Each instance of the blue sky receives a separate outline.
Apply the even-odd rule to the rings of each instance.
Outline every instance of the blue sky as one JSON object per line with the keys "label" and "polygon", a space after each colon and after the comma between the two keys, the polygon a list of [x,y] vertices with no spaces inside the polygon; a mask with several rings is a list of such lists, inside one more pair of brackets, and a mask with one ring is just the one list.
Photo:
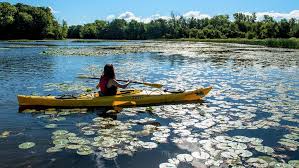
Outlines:
{"label": "blue sky", "polygon": [[[138,0],[10,0],[5,2],[16,3],[23,3],[38,6],[44,6],[51,7],[56,18],[60,21],[64,18],[70,25],[75,24],[82,24],[92,22],[96,19],[110,19],[119,17],[127,19],[145,20],[151,18],[155,15],[155,18],[165,16],[169,16],[171,11],[173,11],[177,14],[189,16],[189,15],[196,16],[213,16],[219,14],[232,14],[236,12],[258,12],[262,14],[267,14],[269,13],[275,17],[294,17],[299,18],[299,0],[148,0],[144,1]],[[0,0],[1,3],[5,1]]]}

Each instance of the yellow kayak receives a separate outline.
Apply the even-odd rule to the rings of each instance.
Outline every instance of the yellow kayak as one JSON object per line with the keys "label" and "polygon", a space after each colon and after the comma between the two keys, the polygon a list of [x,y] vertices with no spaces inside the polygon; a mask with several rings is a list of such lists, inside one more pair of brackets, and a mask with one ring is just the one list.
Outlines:
{"label": "yellow kayak", "polygon": [[36,106],[59,107],[90,107],[125,106],[139,106],[151,104],[158,104],[178,102],[196,101],[201,99],[208,94],[212,87],[205,88],[201,88],[194,90],[174,93],[165,91],[157,91],[135,90],[124,90],[120,91],[114,96],[100,96],[96,93],[85,95],[81,95],[77,97],[67,96],[63,96],[59,97],[55,96],[34,96],[18,95],[19,106]]}

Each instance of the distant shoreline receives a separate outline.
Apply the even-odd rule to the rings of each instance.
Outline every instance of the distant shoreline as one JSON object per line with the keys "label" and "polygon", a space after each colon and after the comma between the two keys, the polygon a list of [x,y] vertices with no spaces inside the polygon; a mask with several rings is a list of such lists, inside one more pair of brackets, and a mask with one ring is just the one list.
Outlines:
{"label": "distant shoreline", "polygon": [[257,45],[275,48],[284,48],[295,49],[299,49],[299,39],[295,38],[285,39],[254,39],[238,38],[220,39],[197,39],[187,38],[184,38],[180,39],[169,39],[172,41],[183,41],[200,42],[204,42],[223,43],[233,43],[240,44]]}
{"label": "distant shoreline", "polygon": [[[297,38],[283,39],[253,39],[239,38],[219,39],[202,39],[186,38],[183,38],[179,39],[151,39],[154,41],[182,41],[199,42],[203,42],[224,43],[233,43],[240,44],[257,45],[275,48],[284,48],[295,49],[299,49],[299,39]],[[37,42],[56,41],[60,41],[71,40],[74,42],[85,42],[87,43],[96,42],[113,41],[117,42],[138,41],[145,41],[143,40],[119,40],[99,39],[74,39],[54,40],[52,39],[36,40],[20,39],[18,40],[0,40],[0,41],[17,42]]]}

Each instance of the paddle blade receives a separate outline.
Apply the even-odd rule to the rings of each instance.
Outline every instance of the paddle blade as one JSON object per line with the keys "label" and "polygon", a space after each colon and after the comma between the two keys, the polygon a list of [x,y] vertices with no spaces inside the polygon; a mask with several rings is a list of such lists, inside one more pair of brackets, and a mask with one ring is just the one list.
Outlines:
{"label": "paddle blade", "polygon": [[101,78],[97,77],[86,75],[81,74],[77,76],[77,78],[86,79],[99,79]]}
{"label": "paddle blade", "polygon": [[136,105],[136,102],[134,101],[114,101],[112,105],[113,106],[132,106]]}
{"label": "paddle blade", "polygon": [[162,84],[148,83],[143,83],[144,85],[157,88],[162,88],[164,86]]}

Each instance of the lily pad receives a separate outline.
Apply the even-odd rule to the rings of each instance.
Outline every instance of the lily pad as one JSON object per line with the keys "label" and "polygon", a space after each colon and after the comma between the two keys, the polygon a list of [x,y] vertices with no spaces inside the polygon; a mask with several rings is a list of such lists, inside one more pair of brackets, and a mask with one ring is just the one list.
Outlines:
{"label": "lily pad", "polygon": [[4,131],[0,134],[0,138],[6,138],[10,135],[10,131]]}
{"label": "lily pad", "polygon": [[193,160],[193,156],[189,154],[179,154],[178,156],[177,154],[177,159],[181,162],[191,162]]}
{"label": "lily pad", "polygon": [[82,147],[82,145],[78,145],[70,144],[65,146],[67,147],[65,148],[70,149],[78,149]]}
{"label": "lily pad", "polygon": [[255,149],[256,150],[260,152],[265,153],[270,155],[270,154],[274,153],[274,151],[271,147],[265,146],[256,146]]}
{"label": "lily pad", "polygon": [[112,159],[116,157],[117,157],[118,153],[117,155],[117,152],[106,152],[102,154],[102,157],[106,159]]}
{"label": "lily pad", "polygon": [[144,142],[143,144],[142,142],[142,147],[148,149],[157,148],[158,145],[156,143],[152,142]]}
{"label": "lily pad", "polygon": [[49,153],[53,153],[62,151],[62,148],[60,148],[53,146],[55,147],[52,147],[48,148],[46,152]]}
{"label": "lily pad", "polygon": [[178,167],[174,164],[170,163],[161,163],[159,166],[159,168],[176,168]]}
{"label": "lily pad", "polygon": [[49,124],[45,126],[45,128],[49,128],[50,129],[58,127],[57,126],[57,124]]}
{"label": "lily pad", "polygon": [[20,144],[18,147],[21,149],[27,149],[31,148],[35,146],[35,143],[33,142],[27,142]]}
{"label": "lily pad", "polygon": [[197,152],[194,152],[191,154],[194,158],[204,160],[208,159],[210,156],[207,152],[201,151]]}
{"label": "lily pad", "polygon": [[64,135],[70,132],[66,130],[58,130],[54,132],[51,134],[56,135]]}

